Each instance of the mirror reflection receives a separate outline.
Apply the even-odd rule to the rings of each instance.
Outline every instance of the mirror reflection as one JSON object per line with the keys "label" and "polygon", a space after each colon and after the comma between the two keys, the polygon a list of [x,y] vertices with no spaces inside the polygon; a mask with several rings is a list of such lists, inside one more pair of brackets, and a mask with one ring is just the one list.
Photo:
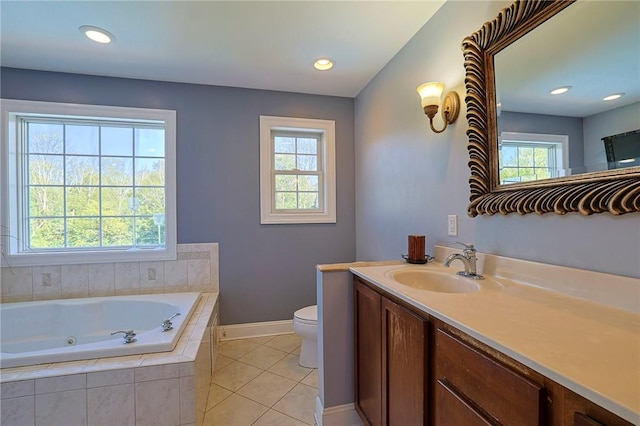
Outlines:
{"label": "mirror reflection", "polygon": [[[565,9],[534,30],[494,55],[498,132],[500,184],[517,183],[629,167],[640,167],[640,2],[595,2],[582,0]],[[612,99],[603,100],[609,96],[621,95]]]}

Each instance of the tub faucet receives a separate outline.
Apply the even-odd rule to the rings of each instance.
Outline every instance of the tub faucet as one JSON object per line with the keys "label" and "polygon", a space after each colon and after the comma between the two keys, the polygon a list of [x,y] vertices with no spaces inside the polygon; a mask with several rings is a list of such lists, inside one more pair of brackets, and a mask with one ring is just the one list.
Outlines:
{"label": "tub faucet", "polygon": [[114,334],[122,333],[124,334],[123,339],[124,337],[124,344],[133,343],[137,341],[136,337],[135,339],[136,334],[133,330],[129,330],[123,331],[125,330],[119,330],[121,331],[117,331],[111,332],[111,335],[116,335]]}
{"label": "tub faucet", "polygon": [[173,325],[171,321],[171,319],[181,314],[179,313],[175,313],[175,314],[168,318],[164,320],[162,324],[161,325],[161,331],[164,332],[168,331],[172,329],[173,329]]}
{"label": "tub faucet", "polygon": [[478,280],[485,279],[482,275],[477,274],[477,259],[476,255],[477,251],[472,244],[467,244],[455,242],[464,246],[463,254],[458,253],[452,254],[447,257],[444,263],[444,266],[449,267],[454,260],[460,260],[464,264],[465,270],[457,272],[458,275]]}

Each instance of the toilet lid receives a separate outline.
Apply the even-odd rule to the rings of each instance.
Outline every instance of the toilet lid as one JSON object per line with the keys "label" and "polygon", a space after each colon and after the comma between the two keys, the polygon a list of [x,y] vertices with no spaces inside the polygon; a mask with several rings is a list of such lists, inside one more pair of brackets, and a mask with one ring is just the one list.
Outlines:
{"label": "toilet lid", "polygon": [[299,319],[305,321],[310,321],[314,322],[317,321],[317,305],[312,305],[314,306],[309,306],[295,311],[294,316]]}

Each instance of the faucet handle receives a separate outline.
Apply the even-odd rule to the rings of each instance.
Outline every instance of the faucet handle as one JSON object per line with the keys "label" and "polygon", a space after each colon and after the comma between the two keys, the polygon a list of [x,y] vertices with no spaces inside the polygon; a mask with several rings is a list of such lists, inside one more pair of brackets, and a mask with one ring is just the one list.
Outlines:
{"label": "faucet handle", "polygon": [[465,250],[474,250],[475,252],[474,244],[472,243],[465,243],[457,241],[455,241],[454,244],[458,244],[464,246]]}
{"label": "faucet handle", "polygon": [[137,339],[135,339],[136,333],[131,329],[128,330],[124,330],[114,331],[109,334],[113,335],[121,333],[124,334],[123,339],[125,344],[137,342]]}
{"label": "faucet handle", "polygon": [[182,315],[179,313],[175,313],[175,314],[164,320],[162,324],[161,325],[161,331],[164,332],[168,331],[172,329],[173,329],[173,325],[171,321],[173,318],[179,315]]}

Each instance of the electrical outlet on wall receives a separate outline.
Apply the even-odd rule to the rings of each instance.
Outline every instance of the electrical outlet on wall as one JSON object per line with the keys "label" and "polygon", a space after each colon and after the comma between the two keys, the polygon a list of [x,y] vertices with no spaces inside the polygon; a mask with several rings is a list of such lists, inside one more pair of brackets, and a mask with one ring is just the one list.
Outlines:
{"label": "electrical outlet on wall", "polygon": [[42,273],[42,286],[50,286],[52,285],[51,278],[51,273]]}
{"label": "electrical outlet on wall", "polygon": [[152,281],[155,280],[156,280],[156,268],[148,268],[148,280]]}
{"label": "electrical outlet on wall", "polygon": [[457,230],[457,215],[448,215],[448,236],[456,236],[458,235]]}

